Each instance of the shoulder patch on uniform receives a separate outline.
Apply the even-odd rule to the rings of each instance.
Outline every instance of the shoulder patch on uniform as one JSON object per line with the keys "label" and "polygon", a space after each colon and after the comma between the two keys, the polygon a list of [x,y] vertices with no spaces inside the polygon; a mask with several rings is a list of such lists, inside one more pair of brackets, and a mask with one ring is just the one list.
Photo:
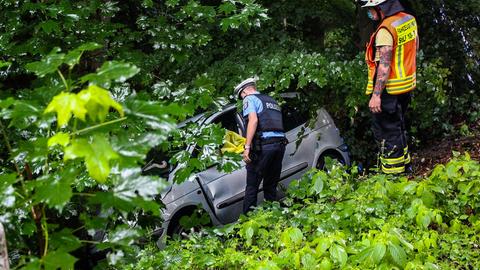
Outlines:
{"label": "shoulder patch on uniform", "polygon": [[248,107],[248,100],[244,100],[243,105],[243,110],[246,110]]}

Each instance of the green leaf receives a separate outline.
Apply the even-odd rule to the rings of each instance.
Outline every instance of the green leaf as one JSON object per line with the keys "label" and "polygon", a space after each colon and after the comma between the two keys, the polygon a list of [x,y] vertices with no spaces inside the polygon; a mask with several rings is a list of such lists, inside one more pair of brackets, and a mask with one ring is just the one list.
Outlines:
{"label": "green leaf", "polygon": [[167,185],[165,181],[157,177],[149,176],[141,176],[141,170],[137,168],[131,168],[123,170],[117,180],[113,189],[115,196],[122,199],[126,200],[130,200],[135,197],[139,196],[145,199],[152,198],[160,193]]}
{"label": "green leaf", "polygon": [[59,24],[56,22],[51,20],[47,20],[39,24],[40,28],[46,33],[49,34],[54,33],[58,33],[60,30]]}
{"label": "green leaf", "polygon": [[80,240],[75,236],[73,234],[73,230],[68,228],[65,228],[61,230],[61,231],[50,234],[50,248],[54,249],[55,250],[61,250],[65,252],[71,252],[79,248],[82,244]]}
{"label": "green leaf", "polygon": [[66,252],[62,251],[52,251],[54,252],[49,252],[46,256],[42,258],[43,264],[45,270],[59,270],[57,269],[65,270],[69,270],[74,269],[74,265],[77,260],[76,258]]}
{"label": "green leaf", "polygon": [[29,260],[26,265],[25,265],[20,269],[25,270],[37,270],[42,269],[41,261],[38,258],[34,257],[30,257]]}
{"label": "green leaf", "polygon": [[385,255],[386,251],[386,246],[382,243],[376,243],[372,248],[372,259],[375,264],[379,264]]}
{"label": "green leaf", "polygon": [[337,244],[333,244],[330,248],[330,254],[331,258],[334,262],[338,264],[342,267],[346,264],[348,257],[347,253],[344,247]]}
{"label": "green leaf", "polygon": [[7,208],[13,207],[15,204],[16,198],[15,194],[15,190],[13,186],[16,182],[17,178],[16,174],[0,174],[0,205]]}
{"label": "green leaf", "polygon": [[319,266],[319,269],[322,270],[331,270],[332,268],[332,264],[331,260],[327,258],[323,258]]}
{"label": "green leaf", "polygon": [[64,62],[72,68],[79,63],[81,57],[85,50],[86,51],[90,51],[95,50],[102,47],[99,43],[90,42],[81,45],[77,48],[67,53],[64,59]]}
{"label": "green leaf", "polygon": [[65,205],[69,202],[72,195],[72,188],[71,186],[72,182],[75,178],[75,170],[64,170],[61,174],[51,175],[46,175],[33,182],[35,186],[34,198],[36,202],[41,202],[45,203],[51,207],[54,207],[61,211]]}
{"label": "green leaf", "polygon": [[388,246],[389,253],[395,263],[398,266],[403,268],[405,265],[407,261],[407,257],[405,252],[403,248],[398,245],[394,243],[389,243]]}
{"label": "green leaf", "polygon": [[302,242],[303,238],[303,234],[300,229],[299,229],[295,227],[291,227],[289,228],[288,228],[282,233],[280,238],[283,244],[288,247],[298,245]]}
{"label": "green leaf", "polygon": [[8,62],[0,60],[0,69],[4,67],[8,67],[13,63],[9,62]]}
{"label": "green leaf", "polygon": [[167,6],[170,7],[174,7],[178,5],[180,1],[181,0],[167,0],[166,3]]}
{"label": "green leaf", "polygon": [[96,73],[91,73],[86,75],[81,78],[81,82],[83,83],[88,81],[92,84],[103,86],[107,88],[110,86],[111,81],[119,82],[123,82],[137,74],[140,70],[139,68],[132,64],[115,61],[106,62],[98,69]]}
{"label": "green leaf", "polygon": [[64,146],[64,147],[68,145],[70,141],[70,135],[66,133],[62,132],[58,132],[58,133],[48,139],[48,144],[47,142],[48,147],[53,147],[51,146],[59,145]]}
{"label": "green leaf", "polygon": [[[129,212],[134,210],[137,206],[133,200],[127,200],[116,197],[113,192],[96,192],[93,196],[88,199],[90,204],[96,204],[100,205],[105,212],[112,208],[116,209],[122,212]],[[97,220],[93,220],[90,225],[96,228],[102,228],[97,226],[97,224],[104,220],[100,219]],[[87,217],[90,218],[92,217]]]}
{"label": "green leaf", "polygon": [[78,98],[82,101],[87,111],[88,116],[95,121],[104,122],[110,108],[111,107],[118,111],[123,118],[123,114],[124,115],[122,106],[113,99],[108,91],[95,85],[89,85],[88,88],[81,91],[77,94]]}
{"label": "green leaf", "polygon": [[54,72],[57,71],[58,67],[63,64],[64,60],[65,54],[59,54],[61,48],[55,47],[51,52],[40,61],[30,63],[25,66],[27,70],[28,70],[35,73],[38,77],[43,77],[46,75]]}
{"label": "green leaf", "polygon": [[129,246],[133,244],[134,240],[138,238],[140,236],[140,232],[139,229],[131,228],[125,225],[120,225],[112,231],[107,234],[109,235],[105,238],[109,240],[108,241],[107,243],[103,243],[99,245],[100,248],[104,248],[112,246],[111,244],[126,246]]}
{"label": "green leaf", "polygon": [[289,231],[289,236],[294,245],[298,245],[302,242],[303,236],[303,234],[299,228],[291,228]]}
{"label": "green leaf", "polygon": [[369,266],[378,265],[381,260],[382,260],[384,256],[386,251],[386,247],[384,244],[380,243],[375,243],[374,245],[366,248],[359,253],[356,258],[358,263],[363,264]]}
{"label": "green leaf", "polygon": [[320,171],[314,175],[313,180],[313,185],[311,189],[311,193],[314,194],[320,194],[323,190],[324,184],[323,180],[324,176],[326,176],[324,172],[322,171]]}
{"label": "green leaf", "polygon": [[309,252],[301,257],[301,261],[303,268],[301,269],[315,269],[315,268],[317,264],[315,259]]}
{"label": "green leaf", "polygon": [[110,161],[119,158],[118,154],[113,149],[107,139],[102,135],[96,134],[88,140],[81,138],[73,140],[70,146],[65,147],[64,152],[64,160],[69,160],[79,158],[84,158],[86,167],[91,177],[100,182],[105,182],[110,172]]}
{"label": "green leaf", "polygon": [[425,229],[430,225],[431,221],[431,216],[429,211],[427,210],[422,210],[424,209],[420,210],[416,217],[416,221],[417,225],[418,225]]}
{"label": "green leaf", "polygon": [[41,115],[41,110],[35,101],[24,101],[16,100],[13,109],[10,116],[12,120],[9,125],[10,126],[16,127],[20,129],[24,129],[36,122]]}
{"label": "green leaf", "polygon": [[254,228],[250,226],[246,229],[245,234],[247,240],[251,240],[254,234]]}
{"label": "green leaf", "polygon": [[236,9],[235,5],[230,2],[223,2],[218,8],[219,12],[224,13],[226,15],[228,15],[235,11]]}
{"label": "green leaf", "polygon": [[81,99],[75,94],[67,93],[63,92],[58,95],[54,97],[45,110],[44,113],[55,112],[57,115],[57,121],[59,126],[65,126],[69,121],[73,115],[80,120],[85,121],[85,116],[87,112],[85,106],[85,102]]}

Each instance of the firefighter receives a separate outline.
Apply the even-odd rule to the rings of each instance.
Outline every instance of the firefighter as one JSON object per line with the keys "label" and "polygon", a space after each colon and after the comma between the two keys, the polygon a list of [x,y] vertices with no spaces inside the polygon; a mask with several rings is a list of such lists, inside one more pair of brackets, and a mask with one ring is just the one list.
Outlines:
{"label": "firefighter", "polygon": [[248,78],[236,86],[234,90],[234,95],[238,98],[243,100],[243,117],[246,129],[246,140],[243,155],[243,159],[246,163],[247,174],[245,195],[244,199],[243,212],[246,213],[257,205],[257,196],[260,184],[263,178],[264,199],[268,201],[272,201],[276,200],[277,185],[279,180],[282,166],[282,162],[285,151],[286,140],[283,125],[281,110],[277,102],[269,96],[257,92],[255,78]]}
{"label": "firefighter", "polygon": [[367,8],[369,18],[379,23],[378,28],[371,36],[366,49],[366,60],[368,67],[368,81],[366,89],[366,94],[371,96],[369,103],[369,108],[372,114],[373,124],[373,131],[376,141],[379,146],[379,155],[382,172],[389,174],[412,173],[411,160],[408,148],[405,124],[405,114],[411,99],[411,92],[416,86],[416,57],[419,40],[416,19],[411,15],[406,13],[398,0],[363,0],[363,8]]}

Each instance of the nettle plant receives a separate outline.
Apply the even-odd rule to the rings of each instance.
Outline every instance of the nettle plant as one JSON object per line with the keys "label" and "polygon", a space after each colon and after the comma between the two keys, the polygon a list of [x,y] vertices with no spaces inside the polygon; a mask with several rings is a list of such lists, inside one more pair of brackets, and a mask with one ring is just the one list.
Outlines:
{"label": "nettle plant", "polygon": [[138,262],[122,269],[151,269],[159,265],[164,269],[340,269],[478,269],[480,265],[478,257],[478,235],[480,231],[478,182],[480,174],[480,164],[467,155],[463,156],[457,156],[446,165],[437,165],[430,176],[419,179],[409,180],[405,177],[394,177],[380,174],[368,177],[359,176],[353,169],[349,174],[343,167],[327,163],[327,171],[313,170],[290,185],[287,198],[281,203],[265,204],[246,217],[242,216],[238,223],[190,234],[187,239],[180,241],[170,241],[164,251],[143,250],[138,256]]}
{"label": "nettle plant", "polygon": [[[170,142],[176,145],[189,143],[181,134],[175,123],[196,111],[198,107],[206,108],[213,101],[207,88],[200,86],[175,100],[147,101],[134,93],[115,99],[107,89],[124,82],[139,72],[139,68],[128,63],[113,61],[105,62],[96,72],[86,74],[78,78],[71,78],[72,72],[78,65],[84,53],[101,47],[95,43],[87,43],[67,53],[63,53],[57,47],[40,60],[26,65],[26,69],[35,74],[38,78],[33,84],[34,89],[23,90],[0,101],[0,128],[2,143],[1,148],[7,150],[0,158],[0,220],[6,228],[11,263],[22,269],[72,269],[78,260],[77,267],[93,267],[93,258],[100,253],[107,254],[109,263],[114,264],[129,257],[138,248],[139,238],[148,239],[149,233],[158,222],[162,205],[154,199],[168,183],[156,176],[142,175],[141,167],[148,151],[153,147]],[[224,129],[214,128],[208,133],[208,126],[203,132],[208,135],[196,147],[213,147],[222,141]],[[188,157],[177,161],[186,167],[190,166]],[[176,180],[181,181],[188,177],[190,173],[185,173]],[[197,167],[201,167],[205,160],[196,159]]]}

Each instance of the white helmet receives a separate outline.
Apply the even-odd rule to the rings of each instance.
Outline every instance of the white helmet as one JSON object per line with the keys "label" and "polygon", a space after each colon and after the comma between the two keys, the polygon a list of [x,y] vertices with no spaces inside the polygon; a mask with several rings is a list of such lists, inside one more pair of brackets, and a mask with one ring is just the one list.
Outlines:
{"label": "white helmet", "polygon": [[363,8],[374,7],[379,5],[389,0],[360,0],[365,3],[361,6]]}
{"label": "white helmet", "polygon": [[252,77],[243,81],[234,88],[234,94],[236,98],[240,98],[240,93],[248,86],[253,85],[255,86],[258,79],[257,77]]}

